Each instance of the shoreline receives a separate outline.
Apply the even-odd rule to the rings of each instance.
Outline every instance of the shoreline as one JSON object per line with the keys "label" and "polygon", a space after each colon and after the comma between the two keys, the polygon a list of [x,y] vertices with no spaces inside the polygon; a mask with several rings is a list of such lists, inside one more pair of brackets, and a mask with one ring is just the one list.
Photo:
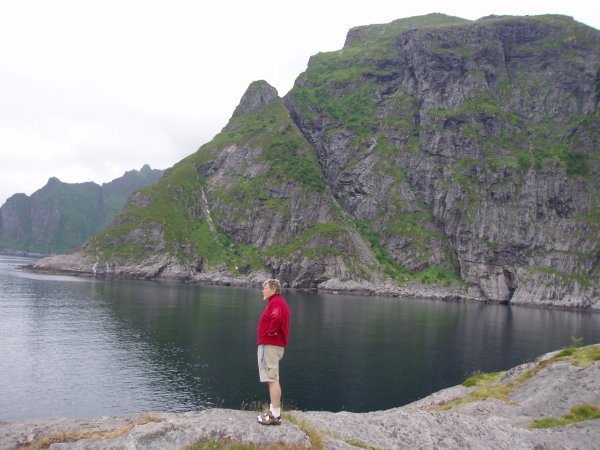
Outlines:
{"label": "shoreline", "polygon": [[[442,302],[487,304],[561,311],[600,313],[600,308],[562,305],[549,302],[525,303],[499,302],[467,294],[465,290],[457,287],[443,287],[413,282],[408,282],[404,285],[399,285],[388,282],[379,283],[379,287],[367,282],[359,283],[353,280],[342,282],[336,279],[331,279],[315,288],[310,289],[283,287],[283,291],[290,291],[339,295],[376,296],[388,298],[398,298],[406,300],[425,300]],[[53,275],[58,275],[102,279],[108,279],[165,283],[192,284],[225,287],[258,288],[270,275],[263,272],[253,273],[244,277],[236,277],[221,271],[205,272],[194,277],[160,276],[153,278],[112,273],[95,273],[88,271],[34,267],[34,265],[22,265],[17,268],[25,272]]]}
{"label": "shoreline", "polygon": [[55,256],[55,255],[50,254],[34,253],[26,251],[13,250],[9,249],[4,249],[0,248],[0,255],[25,257],[41,259],[46,257]]}

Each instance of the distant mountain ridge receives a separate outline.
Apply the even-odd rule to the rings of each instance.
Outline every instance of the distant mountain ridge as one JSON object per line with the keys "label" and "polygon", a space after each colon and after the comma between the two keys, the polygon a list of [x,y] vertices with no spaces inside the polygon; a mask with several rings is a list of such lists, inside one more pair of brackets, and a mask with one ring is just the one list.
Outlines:
{"label": "distant mountain ridge", "polygon": [[141,169],[128,171],[122,176],[102,185],[93,182],[77,183],[64,183],[54,177],[50,178],[45,186],[29,196],[21,193],[11,196],[0,208],[0,250],[5,251],[35,254],[51,254],[65,252],[75,249],[111,222],[123,207],[128,197],[137,190],[157,182],[163,176],[164,170],[151,169],[149,165],[144,165]]}
{"label": "distant mountain ridge", "polygon": [[389,282],[411,296],[411,285],[457,288],[460,297],[492,302],[540,304],[574,308],[600,308],[600,32],[561,15],[487,17],[474,21],[436,14],[350,29],[342,50],[314,55],[290,92],[282,98],[266,81],[252,82],[225,128],[196,152],[174,165],[158,183],[133,195],[119,217],[73,254],[40,261],[36,268],[117,277],[251,283],[268,273],[294,288],[326,290],[368,290],[379,294]]}

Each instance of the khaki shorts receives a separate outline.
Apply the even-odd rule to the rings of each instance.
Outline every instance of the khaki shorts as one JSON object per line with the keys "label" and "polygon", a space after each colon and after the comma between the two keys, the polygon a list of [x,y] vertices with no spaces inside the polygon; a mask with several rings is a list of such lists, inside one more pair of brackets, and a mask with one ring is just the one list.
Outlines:
{"label": "khaki shorts", "polygon": [[279,380],[279,361],[283,358],[284,348],[277,346],[267,344],[263,345],[259,345],[257,353],[259,372],[259,377],[261,382],[271,382]]}

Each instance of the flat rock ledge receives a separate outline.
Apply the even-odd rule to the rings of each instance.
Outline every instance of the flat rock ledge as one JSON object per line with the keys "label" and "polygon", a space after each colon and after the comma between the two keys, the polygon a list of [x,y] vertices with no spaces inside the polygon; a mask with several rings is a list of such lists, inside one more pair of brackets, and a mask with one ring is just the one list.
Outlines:
{"label": "flat rock ledge", "polygon": [[[31,448],[68,449],[158,449],[162,450],[181,449],[198,442],[215,440],[261,447],[279,444],[295,448],[309,448],[321,446],[328,449],[355,449],[359,448],[400,449],[584,449],[600,448],[600,422],[596,419],[548,429],[535,429],[528,427],[535,419],[563,417],[573,406],[584,403],[600,405],[600,361],[596,361],[586,368],[563,361],[555,361],[544,366],[533,376],[516,384],[507,401],[490,398],[463,404],[444,411],[436,408],[455,399],[463,397],[478,387],[455,386],[433,394],[419,401],[395,409],[366,413],[289,411],[280,427],[262,426],[256,422],[257,412],[222,409],[213,409],[183,413],[153,413],[124,417],[106,417],[93,419],[56,418],[34,421],[0,422],[0,450]],[[504,373],[499,383],[511,383],[534,367],[554,356],[555,352],[542,356],[533,362],[516,367]]]}

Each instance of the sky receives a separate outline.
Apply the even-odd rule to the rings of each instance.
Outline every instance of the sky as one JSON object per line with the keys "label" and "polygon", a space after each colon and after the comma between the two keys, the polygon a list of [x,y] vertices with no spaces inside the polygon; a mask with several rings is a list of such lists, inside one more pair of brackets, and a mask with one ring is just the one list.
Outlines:
{"label": "sky", "polygon": [[223,0],[215,2],[192,0],[0,0],[0,206],[14,193],[31,194],[45,185],[51,176],[68,183],[94,181],[100,185],[148,163],[152,168],[166,169],[192,153],[218,133],[227,123],[245,90],[252,81],[263,79],[275,87],[282,97],[292,88],[294,81],[305,69],[310,55],[342,48],[348,30],[356,26],[391,22],[397,19],[437,12],[472,20],[491,15],[517,15],[562,14],[600,30],[600,4],[597,0],[439,1],[435,0],[405,1],[306,0],[291,2],[284,0]]}

